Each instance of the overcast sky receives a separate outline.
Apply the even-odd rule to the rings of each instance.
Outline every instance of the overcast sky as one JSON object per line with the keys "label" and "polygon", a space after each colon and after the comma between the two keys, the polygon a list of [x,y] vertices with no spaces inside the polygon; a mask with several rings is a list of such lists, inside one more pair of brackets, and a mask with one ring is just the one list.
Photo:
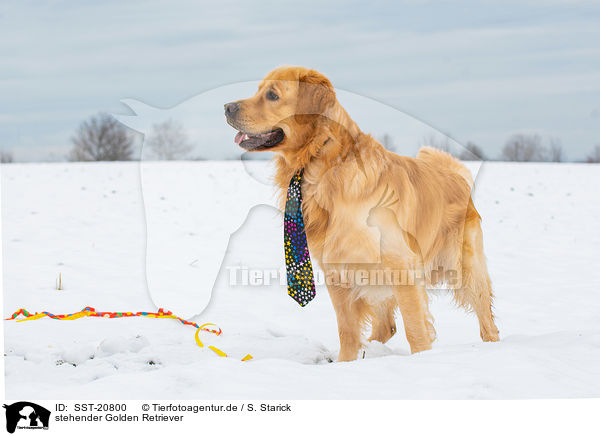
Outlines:
{"label": "overcast sky", "polygon": [[506,139],[513,133],[537,132],[546,140],[559,138],[569,159],[582,159],[600,140],[600,2],[533,0],[431,2],[418,0],[386,2],[310,1],[297,2],[229,1],[192,2],[180,1],[50,1],[2,0],[0,7],[0,149],[12,152],[18,160],[64,159],[70,146],[69,138],[80,122],[96,112],[128,113],[119,100],[129,97],[158,107],[170,107],[217,86],[259,79],[275,66],[286,64],[310,66],[326,74],[336,87],[380,101],[425,122],[462,143],[473,140],[491,156],[497,156]]}

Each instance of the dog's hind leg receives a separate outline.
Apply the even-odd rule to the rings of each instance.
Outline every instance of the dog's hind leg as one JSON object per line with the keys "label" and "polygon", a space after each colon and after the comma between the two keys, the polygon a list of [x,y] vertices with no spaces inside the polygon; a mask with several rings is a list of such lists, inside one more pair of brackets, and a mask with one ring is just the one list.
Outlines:
{"label": "dog's hind leg", "polygon": [[[462,282],[460,287],[455,290],[454,297],[456,302],[467,310],[473,310],[477,315],[480,327],[480,336],[484,342],[499,341],[499,333],[494,321],[492,310],[493,294],[483,249],[483,238],[478,213],[468,215],[465,224],[462,252]],[[470,212],[475,211],[471,203],[469,206]]]}
{"label": "dog's hind leg", "polygon": [[392,297],[381,304],[371,308],[372,318],[372,332],[369,341],[375,340],[385,344],[397,331],[394,314],[397,305]]}

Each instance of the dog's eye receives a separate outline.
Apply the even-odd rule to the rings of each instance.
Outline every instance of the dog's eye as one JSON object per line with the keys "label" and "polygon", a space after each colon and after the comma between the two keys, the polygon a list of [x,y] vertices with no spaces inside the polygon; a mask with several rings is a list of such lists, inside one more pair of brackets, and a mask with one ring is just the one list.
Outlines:
{"label": "dog's eye", "polygon": [[271,101],[275,101],[279,99],[279,96],[276,94],[271,90],[269,90],[266,94],[266,98]]}

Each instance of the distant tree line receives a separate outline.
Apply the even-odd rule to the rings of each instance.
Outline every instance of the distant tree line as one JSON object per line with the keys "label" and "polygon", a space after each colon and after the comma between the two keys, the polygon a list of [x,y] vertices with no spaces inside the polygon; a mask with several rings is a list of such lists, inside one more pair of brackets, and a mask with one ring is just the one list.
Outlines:
{"label": "distant tree line", "polygon": [[560,141],[551,138],[549,146],[543,146],[541,137],[536,134],[526,135],[528,134],[517,134],[510,137],[505,144],[502,150],[499,160],[523,162],[562,162],[565,158]]}
{"label": "distant tree line", "polygon": [[[131,131],[113,117],[104,113],[100,113],[81,123],[75,134],[71,139],[73,145],[68,157],[72,161],[128,161],[134,158],[134,145],[135,139]],[[154,124],[151,132],[146,139],[145,144],[149,150],[148,157],[159,160],[178,160],[191,159],[190,153],[193,147],[182,125],[174,120],[167,120],[163,122]]]}
{"label": "distant tree line", "polygon": [[[449,153],[462,160],[489,160],[523,162],[566,162],[566,157],[559,139],[551,138],[546,146],[539,134],[514,134],[506,141],[499,155],[495,158],[486,155],[481,147],[473,142],[469,141],[458,151],[447,136],[426,135],[420,142],[418,146],[430,146]],[[600,163],[600,144],[597,144],[582,162],[591,163]],[[389,134],[384,134],[379,141],[384,147],[391,151],[398,152],[392,138]]]}
{"label": "distant tree line", "polygon": [[[136,158],[135,136],[133,132],[107,113],[99,113],[82,122],[71,139],[72,147],[67,157],[71,161],[128,161]],[[426,145],[443,150],[462,160],[490,160],[524,162],[566,162],[566,155],[559,140],[552,137],[546,145],[539,134],[515,134],[508,138],[497,157],[488,156],[479,145],[469,141],[458,151],[447,136],[428,135],[421,140],[419,145]],[[182,124],[174,120],[170,119],[153,125],[145,140],[145,145],[148,151],[144,157],[159,160],[200,160],[201,158],[191,156],[194,146],[190,140]],[[581,162],[600,163],[600,142],[586,156]],[[400,153],[391,136],[387,133],[379,138],[379,142],[388,149]],[[11,163],[16,160],[10,150],[0,150],[0,163]]]}

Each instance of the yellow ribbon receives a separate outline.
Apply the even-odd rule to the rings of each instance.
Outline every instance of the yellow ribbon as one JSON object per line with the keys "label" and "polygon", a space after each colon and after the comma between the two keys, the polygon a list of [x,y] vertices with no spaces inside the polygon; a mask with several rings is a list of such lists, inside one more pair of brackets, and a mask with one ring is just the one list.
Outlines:
{"label": "yellow ribbon", "polygon": [[19,322],[34,320],[39,319],[43,317],[48,316],[44,313],[41,313],[19,320],[16,321]]}
{"label": "yellow ribbon", "polygon": [[[204,344],[200,341],[199,334],[203,327],[205,327],[211,325],[215,326],[216,325],[211,323],[207,323],[205,324],[204,324],[198,328],[195,334],[195,340],[198,346],[202,348],[204,347]],[[218,355],[222,357],[227,357],[227,354],[221,350],[213,346],[208,346],[208,348],[215,352]],[[250,354],[248,354],[241,360],[243,361],[247,361],[253,358]]]}

